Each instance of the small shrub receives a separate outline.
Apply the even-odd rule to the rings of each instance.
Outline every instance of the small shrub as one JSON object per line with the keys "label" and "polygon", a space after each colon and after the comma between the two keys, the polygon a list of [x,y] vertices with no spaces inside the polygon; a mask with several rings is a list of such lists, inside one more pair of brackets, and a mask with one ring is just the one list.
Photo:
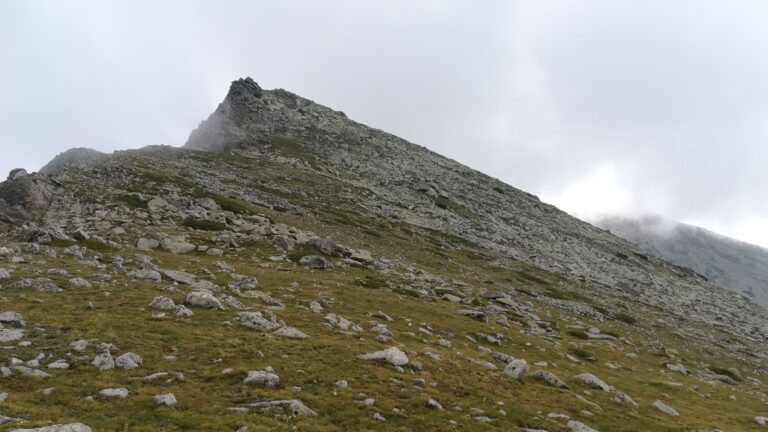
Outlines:
{"label": "small shrub", "polygon": [[590,338],[584,330],[579,330],[575,329],[573,330],[568,330],[567,334],[573,337],[586,340]]}
{"label": "small shrub", "polygon": [[596,361],[596,359],[592,353],[586,350],[579,348],[571,348],[570,350],[569,348],[569,353],[578,358],[587,361]]}
{"label": "small shrub", "polygon": [[375,276],[369,276],[364,277],[363,279],[357,279],[356,282],[357,285],[362,287],[374,289],[380,289],[386,287],[387,280],[383,278]]}
{"label": "small shrub", "polygon": [[621,312],[615,314],[615,318],[618,320],[627,324],[636,324],[638,320],[634,317],[628,314]]}

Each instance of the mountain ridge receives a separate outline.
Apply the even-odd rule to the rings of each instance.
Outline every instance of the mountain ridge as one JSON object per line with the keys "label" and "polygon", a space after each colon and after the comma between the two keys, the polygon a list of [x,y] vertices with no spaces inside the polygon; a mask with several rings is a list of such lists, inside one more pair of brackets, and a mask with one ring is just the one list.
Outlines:
{"label": "mountain ridge", "polygon": [[235,80],[221,105],[191,133],[186,148],[152,146],[58,167],[49,173],[13,172],[0,188],[0,342],[11,357],[0,361],[9,396],[1,407],[12,429],[22,420],[33,427],[75,421],[79,430],[340,430],[515,430],[584,431],[757,430],[766,401],[768,313],[747,299],[722,289],[607,232],[572,217],[528,193],[395,136],[350,120],[341,113],[282,90],[262,90],[252,79]]}
{"label": "mountain ridge", "polygon": [[690,268],[725,288],[745,295],[763,306],[768,306],[768,249],[719,234],[703,228],[673,221],[665,221],[655,216],[647,216],[642,218],[607,218],[599,221],[597,225],[609,230],[613,233],[636,244],[645,251],[654,254],[677,264]]}

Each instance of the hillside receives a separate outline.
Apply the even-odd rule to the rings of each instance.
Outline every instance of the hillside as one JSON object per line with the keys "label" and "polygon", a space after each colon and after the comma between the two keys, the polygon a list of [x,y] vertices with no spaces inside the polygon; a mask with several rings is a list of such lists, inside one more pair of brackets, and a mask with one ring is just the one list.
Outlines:
{"label": "hillside", "polygon": [[185,148],[154,146],[58,165],[44,174],[15,171],[0,186],[0,342],[3,346],[0,431],[60,424],[57,430],[82,431],[438,430],[663,431],[761,430],[766,414],[766,349],[768,313],[753,303],[542,202],[534,196],[387,133],[355,122],[341,113],[283,90],[262,90],[251,78],[234,81],[222,104],[191,135]]}
{"label": "hillside", "polygon": [[673,263],[689,268],[713,282],[725,288],[747,296],[759,304],[768,307],[768,250],[760,247],[722,236],[702,228],[649,216],[635,219],[614,217],[601,220],[597,225],[609,230],[614,234],[636,244],[645,252],[656,255]]}

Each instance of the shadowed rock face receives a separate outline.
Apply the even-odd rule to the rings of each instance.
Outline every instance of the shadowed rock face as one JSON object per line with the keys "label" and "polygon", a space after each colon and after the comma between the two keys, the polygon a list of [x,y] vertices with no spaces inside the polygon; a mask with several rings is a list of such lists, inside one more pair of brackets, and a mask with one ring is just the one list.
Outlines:
{"label": "shadowed rock face", "polygon": [[55,184],[37,174],[28,174],[22,169],[14,169],[9,175],[8,180],[0,184],[0,230],[4,231],[15,226],[28,222],[39,220],[48,208],[54,193]]}

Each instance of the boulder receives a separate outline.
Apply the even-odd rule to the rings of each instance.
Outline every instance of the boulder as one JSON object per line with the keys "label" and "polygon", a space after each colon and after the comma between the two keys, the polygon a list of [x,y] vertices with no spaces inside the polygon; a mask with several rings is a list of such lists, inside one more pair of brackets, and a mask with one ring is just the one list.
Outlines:
{"label": "boulder", "polygon": [[185,236],[171,236],[163,238],[160,244],[161,248],[166,251],[170,252],[174,254],[182,254],[191,252],[197,249],[195,245],[187,242]]}
{"label": "boulder", "polygon": [[329,268],[329,262],[325,257],[317,255],[310,255],[302,257],[299,261],[299,264],[311,269],[315,269],[320,270]]}
{"label": "boulder", "polygon": [[396,347],[391,347],[384,350],[366,354],[358,355],[357,358],[362,360],[386,363],[396,366],[403,366],[407,364],[409,360],[407,356],[403,351]]}
{"label": "boulder", "polygon": [[195,291],[188,293],[185,299],[185,302],[190,305],[210,309],[218,309],[223,310],[225,309],[221,302],[209,292],[205,291]]}
{"label": "boulder", "polygon": [[533,379],[544,383],[550,386],[565,389],[569,387],[558,377],[553,373],[546,371],[539,370],[532,375]]}
{"label": "boulder", "polygon": [[317,413],[310,409],[302,402],[298,400],[275,400],[273,401],[269,401],[253,403],[248,405],[250,407],[261,411],[273,413],[281,413],[288,412],[295,416],[306,416],[313,417],[317,416]]}
{"label": "boulder", "polygon": [[522,359],[516,359],[508,363],[503,372],[505,375],[510,377],[516,380],[521,381],[528,370],[528,365],[526,361]]}
{"label": "boulder", "polygon": [[280,384],[280,377],[276,374],[272,368],[268,366],[262,370],[252,371],[248,371],[248,376],[244,379],[243,384],[248,384],[268,388],[277,388]]}

